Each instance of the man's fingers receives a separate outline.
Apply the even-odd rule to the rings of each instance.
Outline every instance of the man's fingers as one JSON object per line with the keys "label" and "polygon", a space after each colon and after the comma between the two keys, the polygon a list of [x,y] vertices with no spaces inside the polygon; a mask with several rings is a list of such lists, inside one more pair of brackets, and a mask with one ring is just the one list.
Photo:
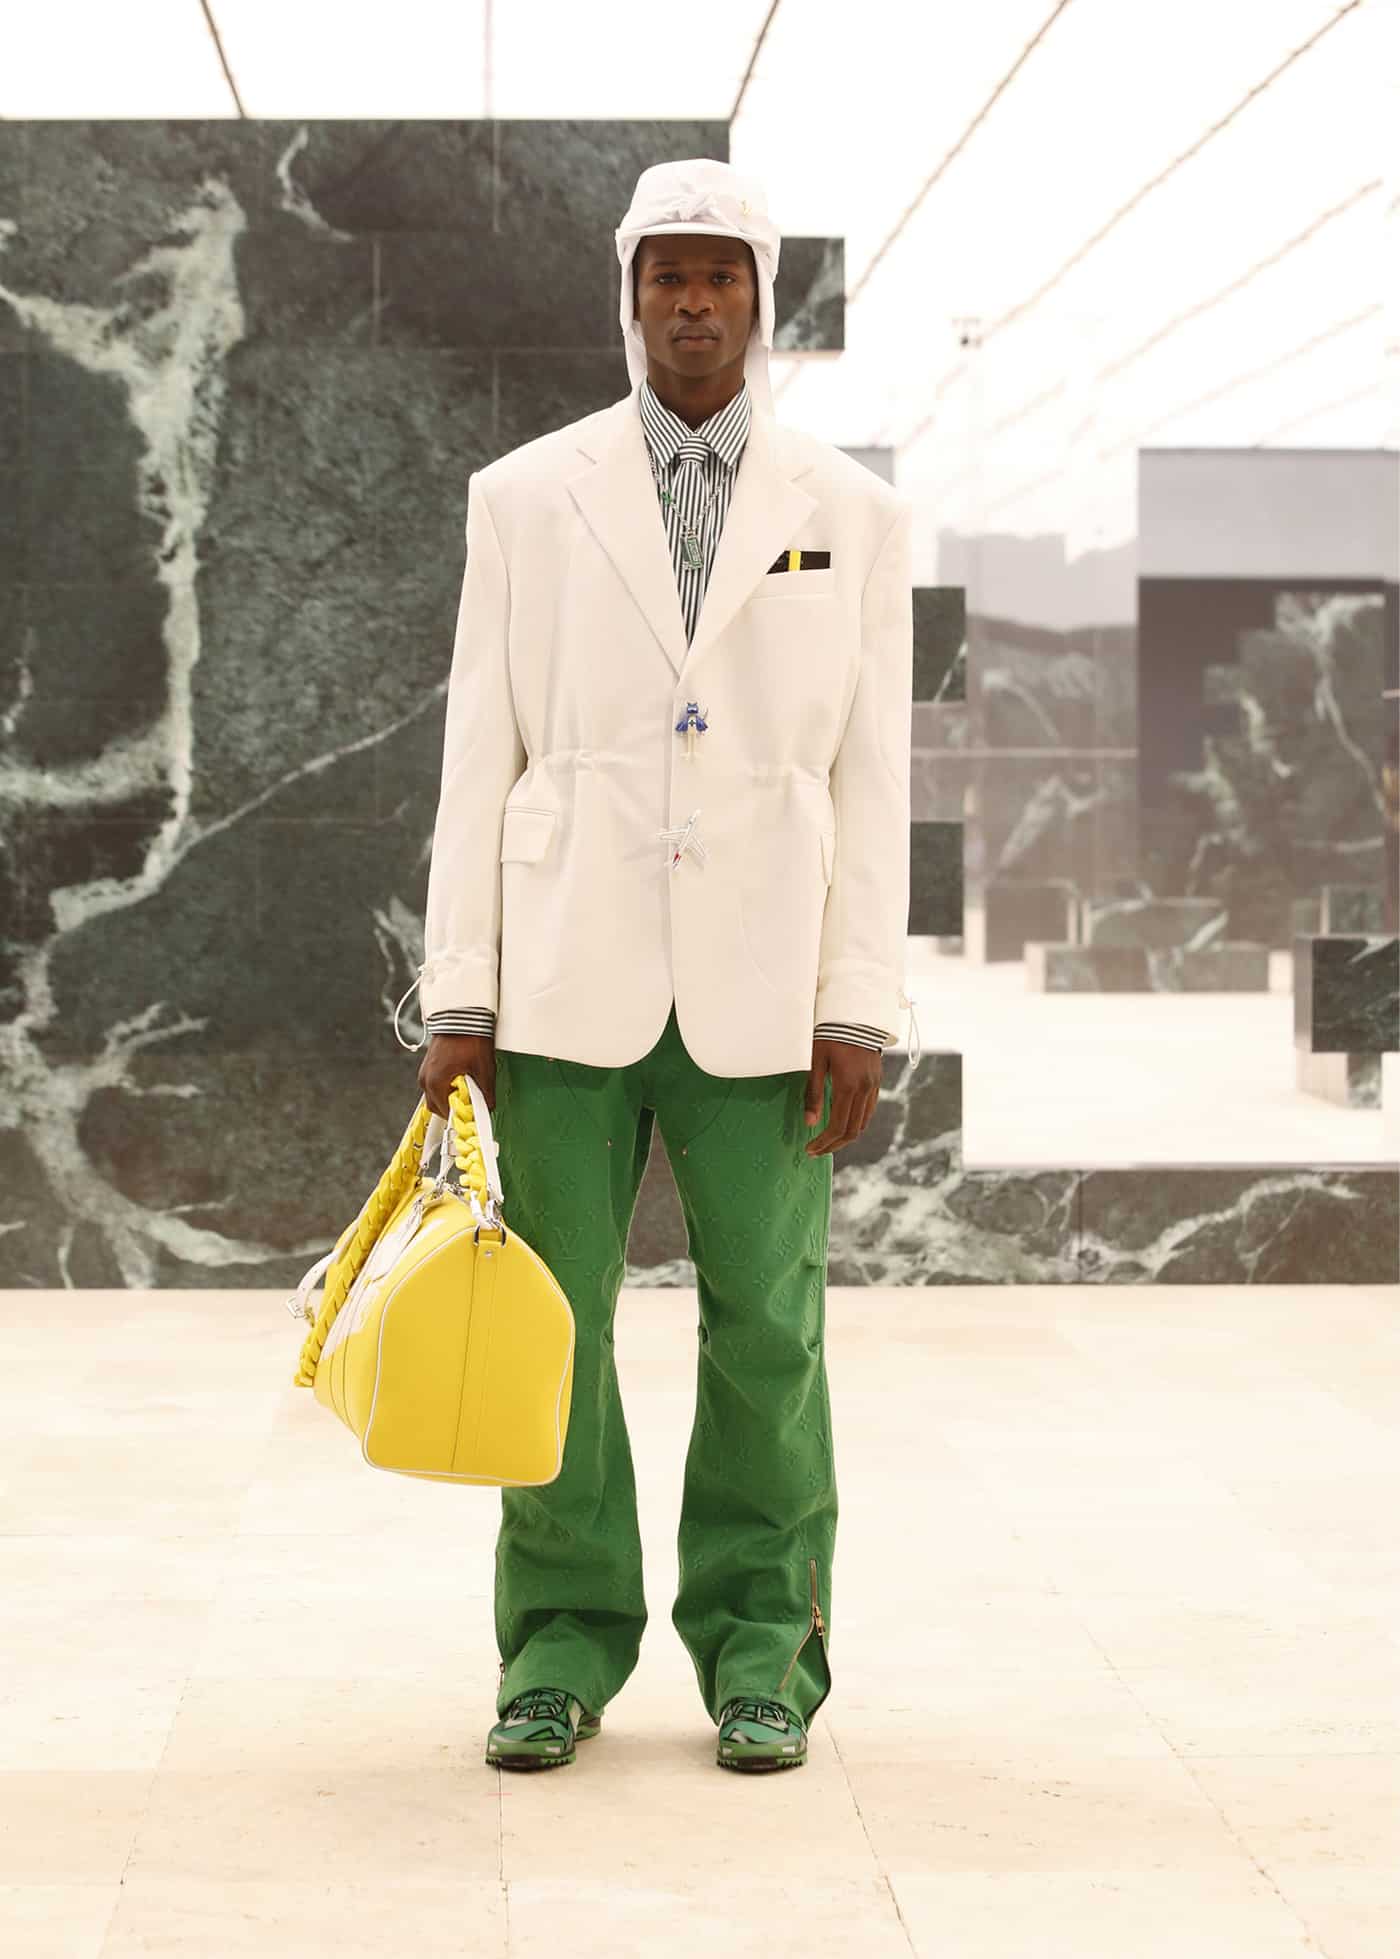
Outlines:
{"label": "man's fingers", "polygon": [[834,1087],[832,1101],[831,1117],[825,1130],[807,1145],[808,1153],[814,1155],[826,1152],[842,1145],[855,1133],[850,1127],[856,1105],[864,1103],[864,1092],[850,1087]]}
{"label": "man's fingers", "polygon": [[834,1090],[831,1117],[827,1127],[818,1135],[811,1139],[806,1147],[809,1155],[829,1153],[855,1140],[864,1130],[873,1116],[882,1088],[878,1082]]}

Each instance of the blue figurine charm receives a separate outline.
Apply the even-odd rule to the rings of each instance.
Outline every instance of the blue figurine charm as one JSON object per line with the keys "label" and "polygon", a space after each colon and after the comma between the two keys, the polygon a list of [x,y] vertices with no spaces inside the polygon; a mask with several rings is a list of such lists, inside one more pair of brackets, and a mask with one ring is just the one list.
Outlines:
{"label": "blue figurine charm", "polygon": [[684,754],[686,758],[693,758],[695,753],[695,740],[696,732],[704,732],[708,725],[696,702],[691,701],[686,703],[686,710],[682,717],[675,725],[675,731],[685,733],[686,743]]}

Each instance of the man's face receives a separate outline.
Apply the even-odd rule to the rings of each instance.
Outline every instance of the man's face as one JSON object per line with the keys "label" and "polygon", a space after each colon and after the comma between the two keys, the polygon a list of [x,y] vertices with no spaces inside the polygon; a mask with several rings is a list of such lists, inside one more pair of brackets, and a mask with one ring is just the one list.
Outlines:
{"label": "man's face", "polygon": [[745,240],[710,235],[677,233],[648,235],[639,240],[633,264],[634,310],[649,359],[682,375],[706,376],[735,361],[742,362],[758,309],[757,275],[752,249]]}

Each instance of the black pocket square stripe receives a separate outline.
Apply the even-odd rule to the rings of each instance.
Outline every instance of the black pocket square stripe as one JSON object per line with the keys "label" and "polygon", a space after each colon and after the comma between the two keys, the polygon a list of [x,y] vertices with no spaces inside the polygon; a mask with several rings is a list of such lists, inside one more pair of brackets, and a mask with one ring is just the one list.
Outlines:
{"label": "black pocket square stripe", "polygon": [[768,569],[769,575],[794,570],[825,569],[830,567],[831,555],[829,550],[804,549],[784,551]]}

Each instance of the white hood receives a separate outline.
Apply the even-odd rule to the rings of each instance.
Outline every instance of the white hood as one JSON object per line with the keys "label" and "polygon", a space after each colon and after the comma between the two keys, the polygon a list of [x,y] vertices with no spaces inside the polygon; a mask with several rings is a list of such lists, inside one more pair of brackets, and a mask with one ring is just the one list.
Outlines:
{"label": "white hood", "polygon": [[759,299],[758,318],[748,343],[744,373],[753,403],[771,416],[773,405],[768,365],[774,330],[774,282],[779,260],[780,235],[767,214],[766,194],[756,180],[715,159],[693,158],[649,166],[640,174],[628,212],[615,234],[620,269],[620,316],[630,382],[634,391],[646,373],[645,347],[639,325],[633,319],[632,264],[640,237],[661,233],[686,232],[740,238],[750,245],[754,254]]}

